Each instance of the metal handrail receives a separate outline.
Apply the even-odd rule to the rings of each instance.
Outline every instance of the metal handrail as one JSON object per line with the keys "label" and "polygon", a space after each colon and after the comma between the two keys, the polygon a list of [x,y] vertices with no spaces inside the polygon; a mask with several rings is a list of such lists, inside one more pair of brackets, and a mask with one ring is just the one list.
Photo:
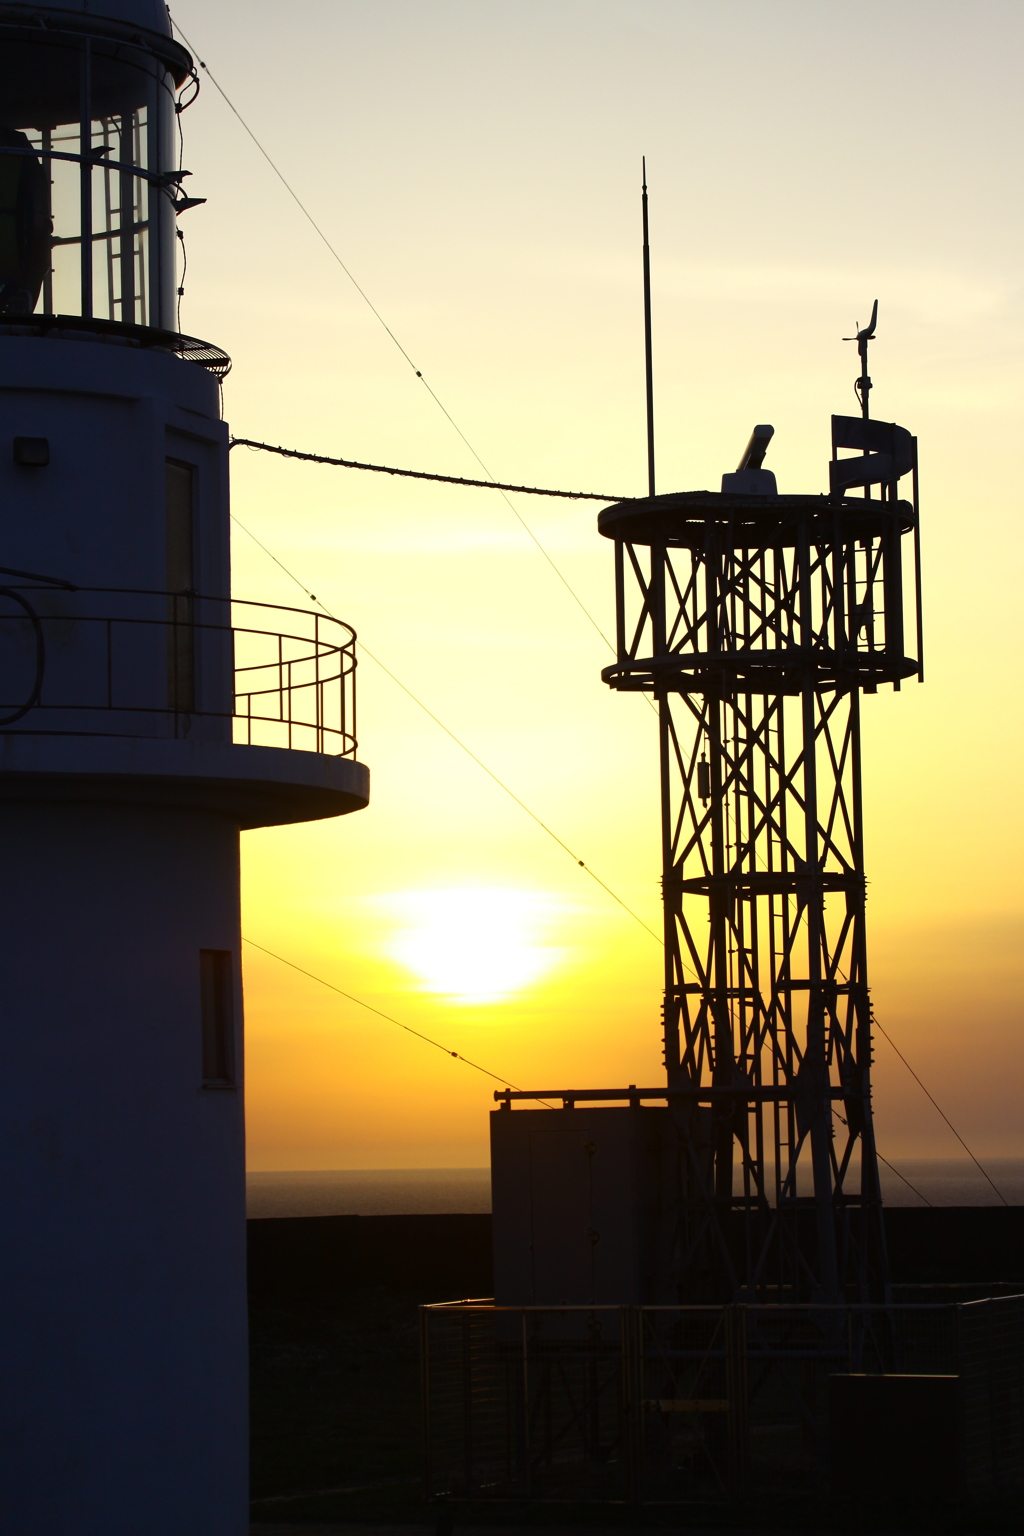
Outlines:
{"label": "metal handrail", "polygon": [[[10,584],[1,591],[19,605],[19,613],[0,616],[0,637],[5,625],[32,626],[35,637],[63,640],[54,666],[72,675],[62,681],[37,662],[35,684],[27,700],[0,701],[0,734],[135,736],[154,733],[129,729],[134,716],[167,722],[175,737],[190,735],[193,720],[238,721],[245,744],[283,744],[348,757],[356,754],[355,701],[356,635],[350,625],[317,612],[184,590],[67,587],[56,597],[52,586]],[[96,626],[101,644],[67,645],[68,636]],[[149,665],[140,672],[139,657],[149,636]],[[167,635],[166,649],[151,642],[161,630]],[[110,716],[114,729],[103,729],[97,717]],[[52,611],[53,603],[71,604],[70,611]],[[276,616],[270,623],[259,624],[259,613]],[[91,605],[89,598],[121,599]],[[123,631],[134,644],[125,650]],[[17,731],[3,729],[17,720]],[[81,729],[82,715],[91,723]]]}

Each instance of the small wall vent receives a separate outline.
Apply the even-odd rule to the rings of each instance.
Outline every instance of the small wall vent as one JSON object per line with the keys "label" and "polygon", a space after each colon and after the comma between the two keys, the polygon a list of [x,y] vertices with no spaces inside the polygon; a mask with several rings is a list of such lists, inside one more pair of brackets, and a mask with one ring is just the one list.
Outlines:
{"label": "small wall vent", "polygon": [[47,467],[50,461],[50,451],[48,438],[42,437],[16,436],[13,440],[13,458],[16,465],[27,467]]}

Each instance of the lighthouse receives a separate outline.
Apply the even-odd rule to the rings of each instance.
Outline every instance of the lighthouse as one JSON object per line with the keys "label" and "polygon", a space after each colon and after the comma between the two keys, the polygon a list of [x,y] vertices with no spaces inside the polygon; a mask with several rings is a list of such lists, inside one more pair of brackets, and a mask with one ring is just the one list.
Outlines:
{"label": "lighthouse", "polygon": [[243,1039],[239,909],[239,832],[350,813],[368,804],[369,772],[355,757],[355,635],[342,623],[233,596],[230,584],[228,446],[219,386],[231,363],[218,346],[181,334],[178,316],[178,217],[193,206],[177,130],[196,77],[157,0],[54,0],[46,5],[0,4],[0,1140],[0,1511],[7,1536],[240,1536],[248,1530]]}

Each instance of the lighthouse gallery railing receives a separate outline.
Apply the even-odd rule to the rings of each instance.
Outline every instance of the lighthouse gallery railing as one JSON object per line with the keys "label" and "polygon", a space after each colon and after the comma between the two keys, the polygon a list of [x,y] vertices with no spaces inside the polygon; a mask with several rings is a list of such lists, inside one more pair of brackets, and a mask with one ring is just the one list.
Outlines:
{"label": "lighthouse gallery railing", "polygon": [[102,588],[59,589],[7,584],[0,592],[0,729],[3,733],[124,737],[165,737],[227,741],[352,756],[356,755],[355,632],[346,624],[322,613],[184,591]]}

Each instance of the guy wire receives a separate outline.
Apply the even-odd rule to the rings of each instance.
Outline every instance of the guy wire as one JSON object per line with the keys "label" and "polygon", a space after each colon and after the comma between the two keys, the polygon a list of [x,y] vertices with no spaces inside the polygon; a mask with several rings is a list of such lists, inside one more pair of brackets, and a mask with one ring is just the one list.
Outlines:
{"label": "guy wire", "polygon": [[507,505],[591,625],[610,649],[615,649],[608,637],[530,526],[510,500],[503,486],[499,486],[492,472],[415,363],[357,280],[325,233],[212,73],[168,11],[171,24],[258,150],[339,266],[382,327],[470,453],[483,470],[489,482],[495,485]]}
{"label": "guy wire", "polygon": [[[663,939],[621,898],[495,773],[409,688],[359,640],[359,649],[405,693],[468,756],[564,851],[631,917],[662,947]],[[309,591],[287,566],[232,513],[232,521],[278,565],[295,585],[331,619],[337,618],[316,595]]]}
{"label": "guy wire", "polygon": [[493,480],[481,480],[344,459],[296,450],[239,437],[231,437],[229,448],[241,446],[307,462],[468,487],[506,491],[549,498],[584,499],[610,503],[630,500],[631,498],[580,491],[558,490],[500,483]]}
{"label": "guy wire", "polygon": [[[508,1078],[502,1077],[417,1030],[312,972],[243,935],[243,942],[363,1008],[439,1050],[445,1055],[460,1061],[497,1082],[521,1092]],[[537,1101],[549,1108],[553,1107],[541,1099]]]}

